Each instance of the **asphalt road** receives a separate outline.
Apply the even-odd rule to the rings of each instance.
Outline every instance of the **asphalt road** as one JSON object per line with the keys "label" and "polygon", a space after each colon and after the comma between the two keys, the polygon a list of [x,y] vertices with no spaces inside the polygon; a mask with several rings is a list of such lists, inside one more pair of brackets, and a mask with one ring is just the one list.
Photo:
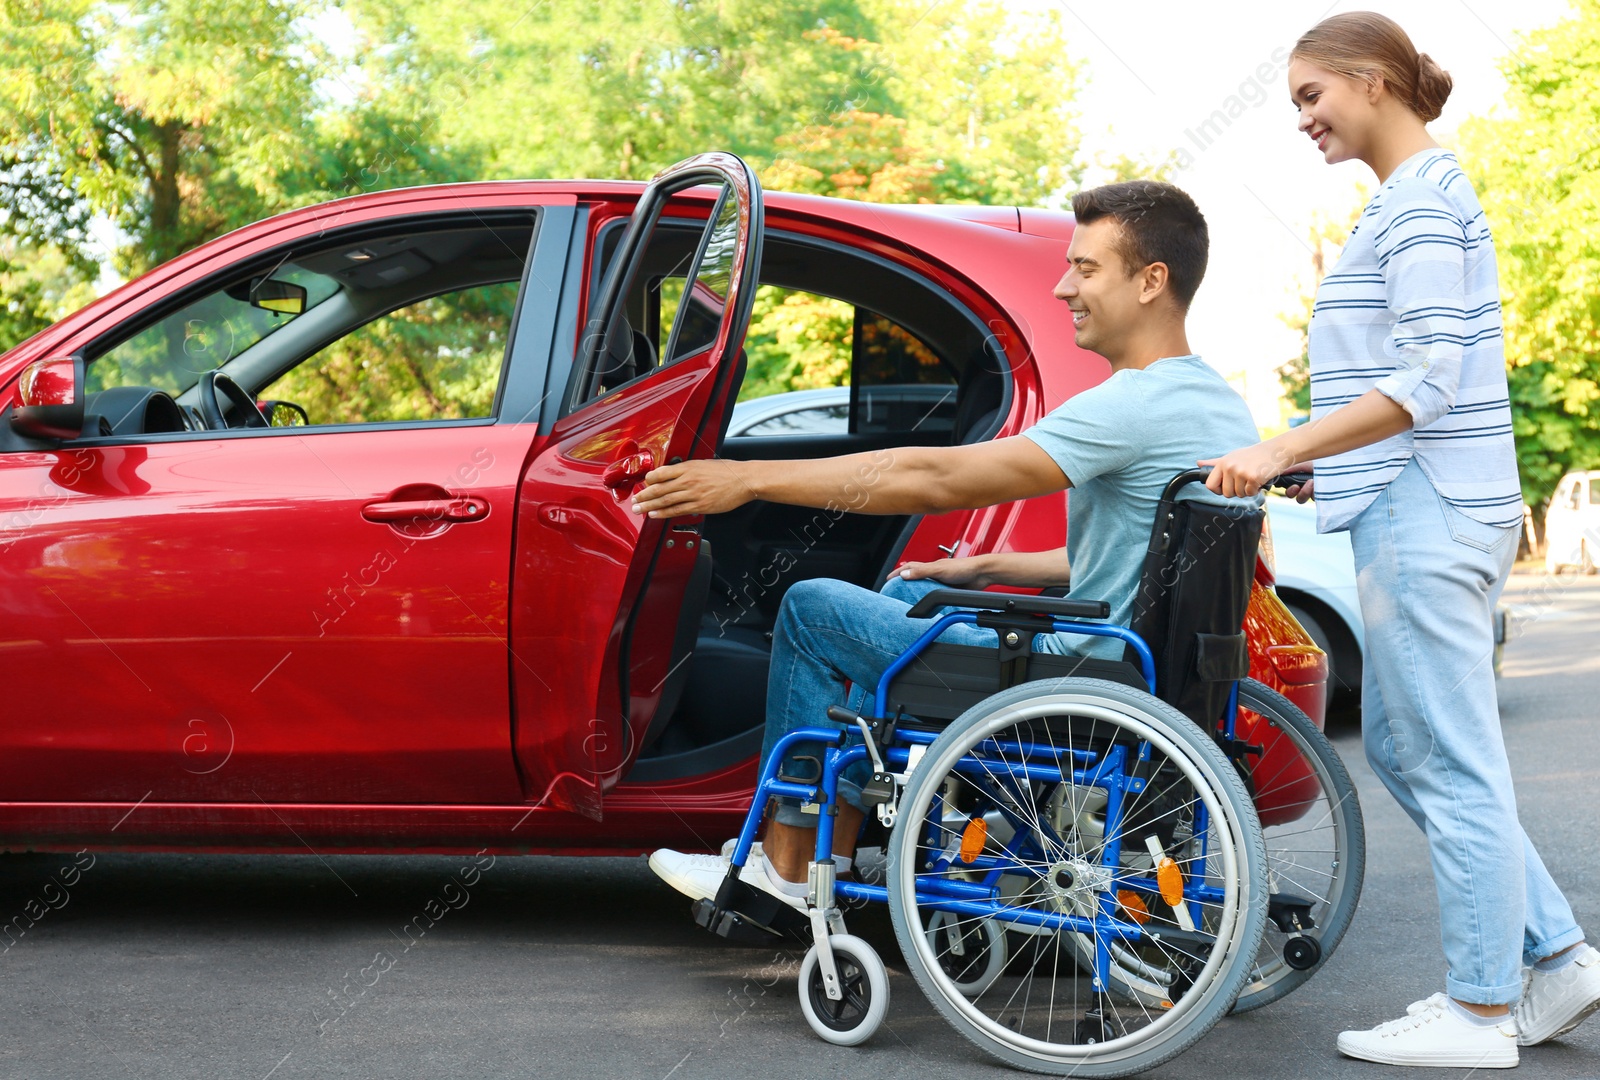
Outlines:
{"label": "asphalt road", "polygon": [[[691,925],[682,899],[654,879],[642,859],[501,859],[488,866],[457,858],[141,856],[101,855],[73,876],[68,898],[0,954],[0,1078],[40,1078],[549,1077],[994,1077],[1020,1075],[992,1064],[945,1028],[905,973],[883,912],[852,916],[852,930],[874,942],[891,966],[892,1000],[888,1022],[869,1046],[849,1051],[822,1044],[806,1028],[794,994],[795,953],[727,947]],[[1180,1078],[1406,1077],[1412,1072],[1344,1061],[1333,1049],[1339,1029],[1374,1024],[1443,986],[1437,911],[1424,842],[1364,766],[1354,732],[1334,732],[1363,796],[1369,847],[1366,891],[1346,943],[1312,982],[1276,1005],[1225,1022],[1157,1076]],[[1506,596],[1523,618],[1506,656],[1500,701],[1525,825],[1587,926],[1600,925],[1600,842],[1595,791],[1600,782],[1599,578],[1518,576]],[[1544,1078],[1600,1078],[1600,1018],[1559,1042],[1524,1052],[1522,1074]],[[0,912],[15,912],[74,860],[72,856],[30,855],[0,858]],[[420,937],[413,921],[431,902],[455,904]]]}

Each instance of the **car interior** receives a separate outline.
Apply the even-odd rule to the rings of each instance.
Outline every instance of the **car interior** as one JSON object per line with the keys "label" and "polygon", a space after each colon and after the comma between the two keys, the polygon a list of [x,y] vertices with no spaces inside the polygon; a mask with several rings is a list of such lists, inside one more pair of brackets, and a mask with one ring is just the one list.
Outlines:
{"label": "car interior", "polygon": [[[687,656],[686,677],[664,688],[663,704],[626,781],[649,782],[698,775],[745,760],[758,751],[763,727],[772,631],[784,593],[797,581],[825,576],[876,589],[890,570],[921,518],[819,510],[758,502],[704,521],[701,565],[685,602],[675,663]],[[719,457],[749,460],[823,457],[910,445],[947,445],[982,441],[998,430],[1010,395],[1009,367],[983,322],[933,283],[883,259],[843,246],[769,230],[761,266],[761,285],[844,301],[854,308],[849,341],[850,422],[844,433],[725,436],[719,438]],[[635,350],[624,376],[632,378],[653,366],[663,323],[670,323],[671,277],[685,273],[698,232],[660,229],[647,250],[626,309]],[[908,407],[870,410],[873,386],[944,386],[942,394],[901,395]],[[741,357],[739,376],[747,376],[748,355]],[[756,348],[754,327],[746,351]]]}

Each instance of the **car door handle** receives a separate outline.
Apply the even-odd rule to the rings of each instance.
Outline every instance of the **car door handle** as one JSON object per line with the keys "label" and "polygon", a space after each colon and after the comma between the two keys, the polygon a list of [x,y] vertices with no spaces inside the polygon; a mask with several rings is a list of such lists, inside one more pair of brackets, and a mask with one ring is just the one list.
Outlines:
{"label": "car door handle", "polygon": [[440,522],[468,522],[486,519],[489,508],[487,501],[476,496],[448,499],[429,499],[394,501],[382,501],[366,504],[362,509],[362,516],[370,521],[388,523],[421,519]]}
{"label": "car door handle", "polygon": [[602,481],[605,486],[614,490],[637,484],[643,480],[646,474],[656,468],[654,455],[648,450],[642,450],[618,459],[606,467],[602,476]]}

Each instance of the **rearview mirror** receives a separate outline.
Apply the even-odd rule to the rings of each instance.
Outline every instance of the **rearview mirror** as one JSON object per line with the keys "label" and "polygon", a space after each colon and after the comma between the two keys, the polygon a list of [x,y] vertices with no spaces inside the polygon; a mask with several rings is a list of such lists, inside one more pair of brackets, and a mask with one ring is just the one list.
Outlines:
{"label": "rearview mirror", "polygon": [[230,298],[247,303],[254,307],[280,314],[299,315],[306,310],[308,294],[306,287],[268,277],[259,277],[228,287],[225,291]]}
{"label": "rearview mirror", "polygon": [[20,434],[31,439],[69,440],[80,436],[84,423],[84,389],[85,373],[84,359],[81,353],[69,356],[41,359],[24,368],[19,379],[17,403],[11,414],[11,426]]}

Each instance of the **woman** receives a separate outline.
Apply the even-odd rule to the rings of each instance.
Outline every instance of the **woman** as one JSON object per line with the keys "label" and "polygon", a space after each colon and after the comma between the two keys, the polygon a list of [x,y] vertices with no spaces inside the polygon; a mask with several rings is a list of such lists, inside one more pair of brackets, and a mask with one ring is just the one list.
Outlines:
{"label": "woman", "polygon": [[1522,507],[1512,440],[1493,244],[1474,191],[1450,152],[1439,147],[1424,125],[1438,116],[1453,83],[1389,18],[1352,12],[1323,20],[1296,43],[1287,74],[1300,125],[1329,163],[1359,159],[1380,182],[1339,259],[1319,287],[1309,331],[1313,421],[1216,461],[1209,485],[1224,496],[1253,494],[1265,478],[1313,463],[1321,531],[1350,531],[1368,642],[1362,712],[1365,750],[1376,773],[1429,839],[1448,969],[1445,990],[1372,1030],[1341,1033],[1337,1048],[1348,1056],[1394,1064],[1473,1068],[1516,1066],[1519,1049],[1570,1030],[1600,1006],[1600,953],[1586,944],[1570,908],[1519,825],[1498,717],[1492,663],[1491,615],[1515,556]]}

